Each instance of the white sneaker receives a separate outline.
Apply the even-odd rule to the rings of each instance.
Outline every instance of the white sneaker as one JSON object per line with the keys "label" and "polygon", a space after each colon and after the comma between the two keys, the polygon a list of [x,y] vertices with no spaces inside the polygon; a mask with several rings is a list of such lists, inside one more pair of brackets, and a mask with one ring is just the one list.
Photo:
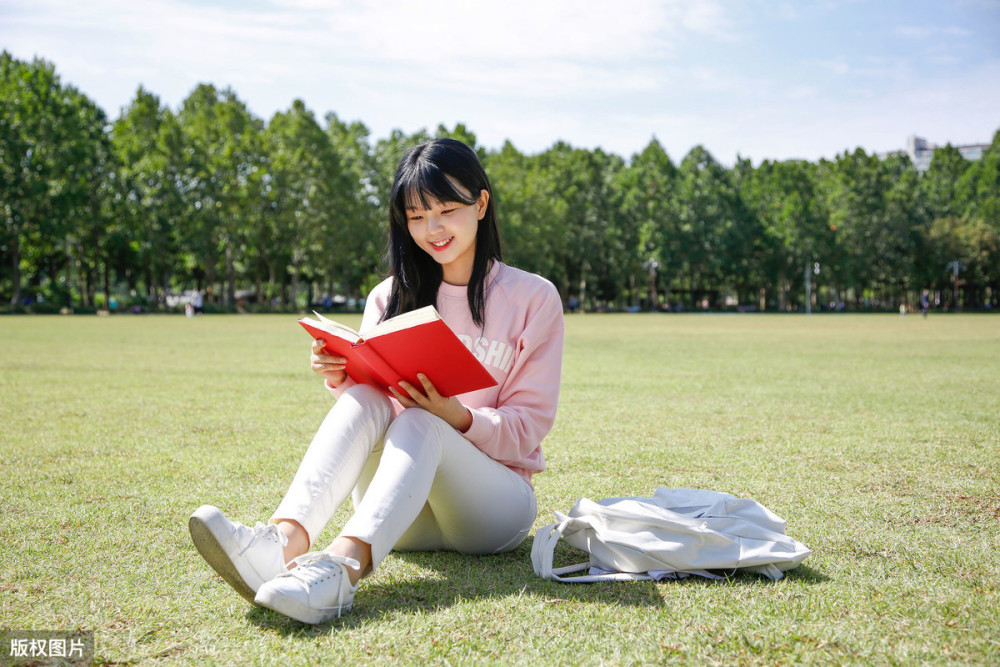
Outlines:
{"label": "white sneaker", "polygon": [[259,522],[252,528],[228,520],[218,508],[206,504],[194,512],[189,519],[189,528],[194,544],[202,556],[223,579],[248,601],[253,602],[257,591],[261,585],[287,571],[283,556],[283,548],[287,543],[287,537],[279,530],[277,525],[265,525]]}
{"label": "white sneaker", "polygon": [[341,615],[341,611],[350,611],[357,586],[350,583],[347,568],[360,569],[360,564],[354,559],[325,552],[311,552],[295,559],[296,567],[260,587],[255,599],[256,603],[304,623],[318,624]]}

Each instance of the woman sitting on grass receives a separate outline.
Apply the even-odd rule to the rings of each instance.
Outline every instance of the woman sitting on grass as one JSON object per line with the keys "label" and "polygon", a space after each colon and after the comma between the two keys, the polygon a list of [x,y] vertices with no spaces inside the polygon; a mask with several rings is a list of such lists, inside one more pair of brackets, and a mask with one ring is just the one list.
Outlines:
{"label": "woman sitting on grass", "polygon": [[[452,550],[473,555],[511,551],[524,541],[537,515],[531,476],[545,468],[540,443],[554,423],[560,378],[563,337],[563,316],[560,295],[546,279],[503,264],[492,190],[476,152],[456,140],[438,139],[411,149],[398,165],[392,190],[389,235],[390,276],[372,291],[366,303],[362,330],[379,321],[427,305],[435,305],[445,322],[471,346],[497,381],[494,387],[451,397],[441,396],[424,375],[419,387],[404,383],[390,396],[346,376],[344,358],[328,354],[321,341],[313,342],[311,364],[337,400],[315,435],[286,494],[267,525],[248,527],[228,520],[217,507],[201,506],[188,521],[193,541],[205,560],[243,597],[305,623],[320,623],[350,609],[360,579],[372,573],[391,550]],[[336,511],[353,491],[354,513],[333,542],[324,550],[307,553]]]}

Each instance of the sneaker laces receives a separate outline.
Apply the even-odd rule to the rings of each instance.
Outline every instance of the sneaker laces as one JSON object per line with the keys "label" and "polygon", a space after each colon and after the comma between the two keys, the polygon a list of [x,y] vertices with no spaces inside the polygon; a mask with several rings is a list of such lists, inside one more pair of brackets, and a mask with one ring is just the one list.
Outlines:
{"label": "sneaker laces", "polygon": [[297,567],[291,569],[286,576],[292,576],[302,581],[308,585],[316,583],[328,576],[336,574],[347,576],[343,568],[348,567],[360,571],[360,563],[352,558],[323,551],[318,552],[311,552],[298,557],[293,560]]}
{"label": "sneaker laces", "polygon": [[276,539],[282,548],[287,546],[288,540],[287,536],[282,532],[276,524],[265,524],[262,522],[257,522],[252,528],[245,526],[240,526],[245,530],[244,537],[249,537],[245,545],[240,553],[242,554],[252,547],[258,539]]}

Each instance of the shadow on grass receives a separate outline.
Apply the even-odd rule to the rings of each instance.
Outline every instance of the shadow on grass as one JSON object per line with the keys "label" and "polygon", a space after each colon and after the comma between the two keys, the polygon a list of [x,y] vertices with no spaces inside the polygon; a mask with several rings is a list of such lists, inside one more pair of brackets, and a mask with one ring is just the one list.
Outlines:
{"label": "shadow on grass", "polygon": [[817,570],[806,565],[799,565],[798,567],[786,573],[786,577],[790,580],[800,583],[807,584],[817,584],[827,582],[831,580],[828,576]]}
{"label": "shadow on grass", "polygon": [[[601,604],[628,607],[660,607],[667,604],[662,595],[662,586],[766,586],[774,583],[761,576],[745,573],[724,580],[714,581],[694,576],[682,580],[658,582],[643,581],[584,584],[569,584],[541,579],[533,571],[530,555],[531,538],[511,553],[488,556],[471,556],[450,552],[393,552],[390,556],[404,561],[409,569],[423,573],[410,577],[392,578],[376,575],[362,583],[352,609],[341,618],[316,626],[303,624],[261,607],[254,607],[247,612],[247,619],[256,625],[282,634],[307,637],[325,635],[335,628],[354,628],[388,616],[429,613],[464,602],[488,599],[509,600],[511,605],[520,604],[523,598],[533,598],[544,604]],[[828,582],[828,577],[809,567],[801,565],[787,574],[787,580],[805,584]],[[586,554],[561,545],[556,552],[557,566],[586,561]]]}

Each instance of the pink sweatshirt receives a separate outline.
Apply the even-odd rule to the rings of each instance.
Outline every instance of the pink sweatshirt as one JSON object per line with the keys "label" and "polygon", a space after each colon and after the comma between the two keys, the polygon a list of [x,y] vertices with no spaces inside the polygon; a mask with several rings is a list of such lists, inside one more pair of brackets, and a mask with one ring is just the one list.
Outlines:
{"label": "pink sweatshirt", "polygon": [[[499,382],[495,387],[459,395],[458,399],[472,412],[473,423],[464,436],[487,455],[521,475],[530,485],[533,473],[544,471],[545,463],[540,444],[554,424],[560,383],[564,326],[561,300],[555,286],[541,277],[495,261],[488,277],[484,330],[474,323],[468,306],[467,287],[443,283],[439,289],[436,307],[442,318]],[[375,325],[385,310],[392,282],[390,277],[374,288],[367,299],[361,330]],[[355,382],[349,379],[331,392],[337,397]],[[403,407],[392,398],[398,414]]]}

